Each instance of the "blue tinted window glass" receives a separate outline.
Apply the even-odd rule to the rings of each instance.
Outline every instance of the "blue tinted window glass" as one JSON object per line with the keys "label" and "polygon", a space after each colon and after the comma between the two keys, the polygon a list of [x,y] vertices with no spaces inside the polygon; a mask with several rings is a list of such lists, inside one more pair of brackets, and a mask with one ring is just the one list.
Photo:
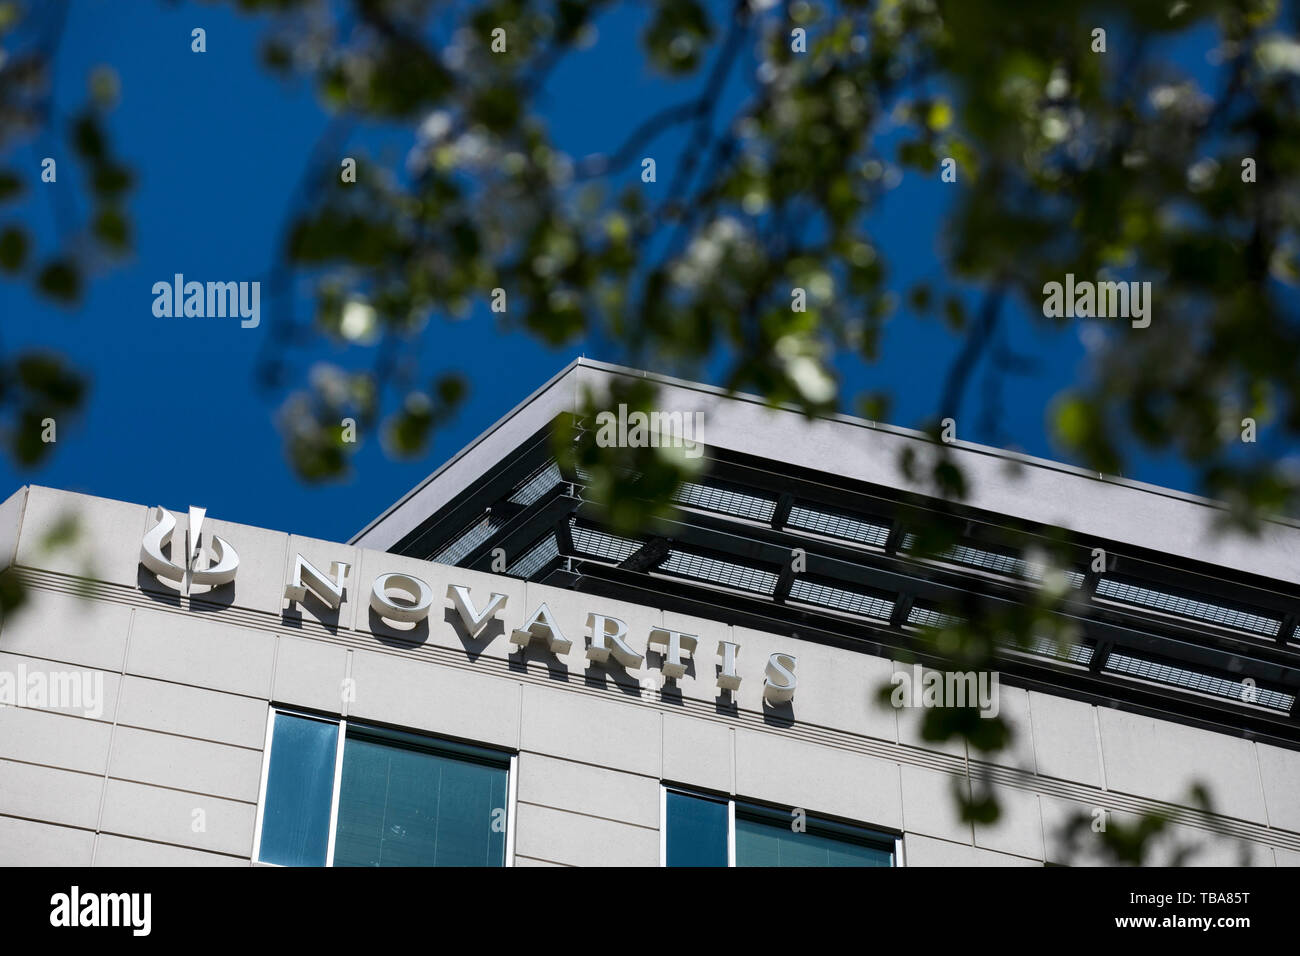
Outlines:
{"label": "blue tinted window glass", "polygon": [[371,735],[350,733],[345,742],[334,864],[338,866],[503,866],[505,857],[505,814],[508,774],[506,767],[460,757],[404,742]]}
{"label": "blue tinted window glass", "polygon": [[280,713],[275,717],[264,808],[259,860],[286,866],[322,866],[326,863],[338,730],[338,724]]}
{"label": "blue tinted window glass", "polygon": [[793,829],[794,816],[760,808],[743,808],[738,805],[736,815],[736,866],[797,867],[801,866],[834,867],[888,867],[893,865],[893,852],[881,838],[881,842],[870,842],[871,836],[866,831],[840,824],[807,818],[805,832],[799,832]]}
{"label": "blue tinted window glass", "polygon": [[666,794],[666,865],[672,867],[726,867],[728,863],[728,811],[726,803],[680,793],[670,790]]}

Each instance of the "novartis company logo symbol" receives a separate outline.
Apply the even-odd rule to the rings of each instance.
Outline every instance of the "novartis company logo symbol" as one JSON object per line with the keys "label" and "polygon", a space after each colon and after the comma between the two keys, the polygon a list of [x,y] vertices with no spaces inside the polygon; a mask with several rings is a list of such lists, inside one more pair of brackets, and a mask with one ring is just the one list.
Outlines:
{"label": "novartis company logo symbol", "polygon": [[176,545],[171,548],[173,558],[166,557],[163,550],[171,541],[177,522],[171,513],[160,506],[155,509],[156,525],[143,536],[139,561],[158,577],[180,583],[186,596],[194,584],[215,586],[233,582],[239,562],[238,553],[226,540],[210,533],[208,545],[209,556],[204,560],[202,528],[207,509],[190,506],[183,551],[178,555]]}

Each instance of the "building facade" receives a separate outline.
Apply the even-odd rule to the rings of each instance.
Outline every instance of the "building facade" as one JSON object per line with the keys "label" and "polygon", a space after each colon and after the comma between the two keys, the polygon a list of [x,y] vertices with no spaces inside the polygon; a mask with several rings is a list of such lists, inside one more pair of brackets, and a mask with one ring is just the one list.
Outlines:
{"label": "building facade", "polygon": [[[0,623],[0,863],[8,865],[1047,865],[1098,862],[1098,841],[1064,836],[1069,819],[1111,826],[1156,811],[1172,820],[1154,863],[1190,846],[1192,864],[1300,864],[1300,737],[1296,721],[1300,528],[1274,521],[1255,539],[1219,535],[1213,503],[987,449],[960,447],[973,490],[957,515],[963,539],[939,560],[910,557],[908,523],[928,502],[896,474],[897,452],[922,436],[848,418],[814,421],[681,381],[659,380],[664,410],[702,418],[704,471],[680,493],[681,515],[667,534],[629,540],[599,527],[583,498],[583,479],[550,459],[549,425],[587,393],[644,373],[576,362],[345,544],[242,525],[182,504],[163,509],[26,486],[0,505],[0,558],[26,599]],[[1068,646],[1008,648],[992,704],[1015,732],[1010,747],[992,756],[923,738],[924,706],[891,706],[878,691],[943,666],[923,640],[942,597],[957,591],[993,603],[1044,583],[997,536],[1010,529],[1066,536],[1080,558],[1066,582],[1078,592],[1076,641]],[[953,794],[973,781],[993,787],[1003,811],[990,825],[961,820]],[[1194,783],[1208,787],[1211,810],[1188,799]]]}

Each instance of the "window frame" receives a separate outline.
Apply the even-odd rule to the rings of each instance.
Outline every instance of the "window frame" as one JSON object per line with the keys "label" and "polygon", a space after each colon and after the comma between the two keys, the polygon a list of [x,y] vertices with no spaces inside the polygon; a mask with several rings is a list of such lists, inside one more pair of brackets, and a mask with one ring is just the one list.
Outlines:
{"label": "window frame", "polygon": [[[667,796],[670,791],[686,796],[727,805],[727,868],[736,868],[736,812],[739,805],[743,813],[746,808],[753,808],[761,814],[765,812],[789,813],[790,808],[766,801],[757,800],[661,781],[660,788],[660,848],[659,867],[667,868],[667,843],[668,837]],[[832,825],[860,830],[871,836],[878,836],[881,844],[892,841],[893,868],[905,867],[902,834],[824,813],[808,811],[808,816]]]}
{"label": "window frame", "polygon": [[344,752],[350,724],[369,737],[383,739],[388,737],[400,743],[403,736],[416,737],[428,742],[428,749],[437,751],[439,742],[448,745],[445,752],[454,758],[458,748],[472,748],[501,757],[501,767],[507,771],[506,808],[507,812],[503,867],[514,867],[517,807],[518,753],[480,744],[461,741],[415,730],[390,727],[374,722],[352,722],[344,715],[328,715],[290,706],[272,704],[268,709],[251,859],[253,865],[277,867],[284,865],[260,860],[260,856],[269,772],[276,717],[281,714],[335,725],[338,729],[335,752],[327,850],[324,868],[334,868]]}

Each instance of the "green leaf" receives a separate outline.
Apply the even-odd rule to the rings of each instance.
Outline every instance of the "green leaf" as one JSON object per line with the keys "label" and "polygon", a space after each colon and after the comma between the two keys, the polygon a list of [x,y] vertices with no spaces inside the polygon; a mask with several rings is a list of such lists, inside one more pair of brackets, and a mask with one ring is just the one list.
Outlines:
{"label": "green leaf", "polygon": [[11,226],[0,232],[0,268],[7,272],[15,272],[21,269],[26,259],[29,242],[26,236],[19,228]]}
{"label": "green leaf", "polygon": [[113,198],[130,189],[133,183],[133,177],[131,171],[124,166],[109,162],[105,162],[96,165],[91,175],[91,187],[98,196],[105,198]]}
{"label": "green leaf", "polygon": [[72,261],[64,259],[52,261],[42,268],[37,277],[37,287],[42,293],[59,302],[70,303],[77,301],[81,293],[81,277],[78,268]]}
{"label": "green leaf", "polygon": [[106,142],[99,124],[93,115],[87,113],[78,118],[73,124],[73,147],[82,158],[93,161],[98,161],[104,157],[106,150]]}
{"label": "green leaf", "polygon": [[15,362],[16,379],[29,394],[31,399],[56,411],[75,407],[81,402],[85,389],[83,380],[70,369],[61,357],[50,353],[26,353]]}
{"label": "green leaf", "polygon": [[21,180],[14,172],[7,170],[0,170],[0,202],[6,201],[15,197],[21,194],[23,187]]}
{"label": "green leaf", "polygon": [[103,243],[119,253],[129,247],[129,229],[126,219],[119,210],[107,208],[100,211],[93,223],[93,232]]}

